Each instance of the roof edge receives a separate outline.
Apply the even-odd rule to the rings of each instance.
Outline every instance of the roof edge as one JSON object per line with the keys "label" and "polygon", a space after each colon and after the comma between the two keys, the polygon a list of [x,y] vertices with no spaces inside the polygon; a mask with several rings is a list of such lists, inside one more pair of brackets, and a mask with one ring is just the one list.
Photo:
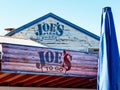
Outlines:
{"label": "roof edge", "polygon": [[10,32],[5,35],[6,36],[10,36],[25,29],[32,25],[34,25],[34,24],[39,22],[49,17],[52,17],[56,19],[56,20],[60,20],[59,21],[64,23],[78,30],[79,31],[80,31],[98,40],[100,40],[100,37],[95,34],[92,33],[74,24],[56,15],[50,12],[50,13],[47,14],[43,16],[28,23]]}

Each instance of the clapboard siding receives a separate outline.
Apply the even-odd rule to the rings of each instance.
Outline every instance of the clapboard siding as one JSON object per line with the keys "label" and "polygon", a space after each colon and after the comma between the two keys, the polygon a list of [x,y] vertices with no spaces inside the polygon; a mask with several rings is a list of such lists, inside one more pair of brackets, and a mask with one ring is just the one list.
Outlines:
{"label": "clapboard siding", "polygon": [[[67,49],[72,50],[83,51],[88,52],[88,48],[98,48],[99,46],[99,39],[95,38],[94,37],[95,36],[97,36],[93,34],[92,36],[93,36],[92,38],[91,35],[84,33],[86,30],[85,30],[81,28],[75,28],[78,26],[73,27],[74,25],[70,26],[72,25],[67,24],[56,19],[52,17],[50,17],[46,18],[46,19],[33,24],[34,25],[28,26],[30,27],[25,28],[21,31],[13,34],[12,36],[11,34],[11,37],[16,38],[26,39],[30,39],[34,41],[42,44],[48,46],[46,47],[54,48]],[[53,28],[51,26],[51,24],[53,24],[57,26],[58,24],[62,27],[64,27],[61,30],[63,29],[63,31],[62,35],[55,35],[57,34],[55,33],[60,31],[56,29],[58,28]],[[53,29],[51,30],[47,28],[44,31],[43,28],[44,27],[40,27],[42,28],[41,30],[38,27],[38,26],[44,26],[44,24],[48,26],[50,27],[48,28],[51,28]],[[41,35],[35,33],[39,33],[39,31],[41,31],[43,30],[43,32]],[[82,32],[83,30],[84,32]]]}
{"label": "clapboard siding", "polygon": [[[85,76],[94,77],[92,76],[96,77],[97,73],[97,61],[98,55],[94,53],[86,53],[75,51],[66,51],[72,58],[68,57],[73,60],[70,60],[71,66],[70,70],[66,71],[67,66],[66,67],[62,67],[63,63],[64,56],[63,54],[63,50],[61,49],[55,49],[47,48],[27,46],[11,44],[4,44],[6,43],[2,44],[2,53],[3,51],[2,60],[2,66],[1,70],[4,71],[10,71],[18,73],[22,73],[25,72],[29,74],[30,73],[34,74],[38,74],[57,75],[81,76]],[[48,57],[49,63],[46,58],[45,62],[44,65],[41,69],[41,62],[40,60],[44,57],[40,57],[38,52],[42,52],[41,51],[46,55],[45,53],[50,52],[52,53],[52,57],[54,58],[50,59],[50,54],[46,57],[47,59]],[[56,56],[55,56],[57,51],[57,54],[59,51],[60,55]],[[55,62],[56,58],[60,61],[57,63]],[[39,69],[36,65],[37,65],[38,62],[40,65]],[[44,58],[45,59],[45,55]],[[64,64],[66,65],[68,64]],[[54,61],[51,61],[52,60]]]}
{"label": "clapboard siding", "polygon": [[[93,77],[91,76],[96,76],[96,74],[97,70],[95,69],[96,70],[92,69],[88,69],[80,68],[75,68],[74,70],[74,68],[70,71],[67,72],[67,74],[65,74],[65,70],[61,72],[59,71],[53,71],[55,70],[47,71],[45,68],[43,73],[40,69],[35,68],[33,64],[33,66],[28,66],[30,65],[26,66],[28,64],[25,65],[17,63],[16,65],[16,63],[14,64],[8,63],[10,64],[3,64],[3,68],[7,68],[5,70],[6,70],[10,71],[8,70],[12,71],[11,70],[15,72],[16,73],[20,73],[27,72],[28,74],[32,72],[33,75],[33,73],[36,74],[42,74],[49,75],[53,74],[51,75],[61,74],[62,76],[62,74],[67,76],[67,75],[71,76],[75,75],[73,76],[80,76],[78,77],[83,76],[88,76]],[[2,70],[4,71],[4,69]]]}

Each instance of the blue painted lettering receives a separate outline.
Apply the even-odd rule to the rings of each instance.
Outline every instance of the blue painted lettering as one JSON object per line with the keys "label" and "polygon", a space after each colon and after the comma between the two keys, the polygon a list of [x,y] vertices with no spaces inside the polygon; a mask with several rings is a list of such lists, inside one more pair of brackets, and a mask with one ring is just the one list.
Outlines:
{"label": "blue painted lettering", "polygon": [[63,35],[64,27],[64,25],[60,24],[57,22],[56,24],[54,23],[45,23],[39,24],[37,25],[38,29],[38,33],[37,31],[35,34],[40,36],[41,34],[42,36],[42,37],[46,36],[50,37],[48,36],[52,37],[50,36],[59,36]]}
{"label": "blue painted lettering", "polygon": [[55,52],[55,63],[60,63],[58,64],[62,63],[61,58],[62,60],[62,52]]}
{"label": "blue painted lettering", "polygon": [[50,63],[54,61],[54,56],[52,52],[51,51],[47,51],[49,52],[46,52],[45,57],[47,62]]}
{"label": "blue painted lettering", "polygon": [[40,60],[41,65],[42,64],[45,64],[45,62],[52,63],[56,63],[61,64],[62,63],[61,58],[62,60],[62,52],[54,52],[50,51],[46,52],[42,51],[40,52],[38,52]]}

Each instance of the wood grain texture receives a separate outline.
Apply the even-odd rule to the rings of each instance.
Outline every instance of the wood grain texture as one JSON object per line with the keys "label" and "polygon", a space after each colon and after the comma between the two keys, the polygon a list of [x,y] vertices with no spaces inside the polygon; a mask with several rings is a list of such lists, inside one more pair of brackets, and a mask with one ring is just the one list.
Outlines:
{"label": "wood grain texture", "polygon": [[[52,75],[50,74],[56,75],[73,76],[77,76],[92,77],[96,77],[97,75],[97,63],[98,55],[96,54],[90,53],[86,53],[75,51],[66,51],[69,55],[67,58],[68,61],[69,59],[69,64],[65,62],[64,61],[65,56],[64,55],[63,50],[57,49],[46,48],[25,46],[13,44],[4,44],[6,43],[2,44],[2,53],[3,51],[1,66],[1,70],[4,71],[12,71],[18,73],[18,72],[20,73],[25,72],[29,74],[29,73],[36,74],[41,74]],[[65,69],[69,67],[69,66],[67,65],[71,65],[69,70]],[[44,64],[43,66],[42,62],[44,58]],[[42,54],[39,54],[39,52],[42,52]],[[64,66],[63,68],[63,64],[64,62]],[[39,66],[36,66],[37,65]]]}

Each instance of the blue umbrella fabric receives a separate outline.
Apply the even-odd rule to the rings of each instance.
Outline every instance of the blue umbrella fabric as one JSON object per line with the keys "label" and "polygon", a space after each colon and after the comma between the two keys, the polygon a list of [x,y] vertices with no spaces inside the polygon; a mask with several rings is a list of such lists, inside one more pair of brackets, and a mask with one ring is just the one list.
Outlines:
{"label": "blue umbrella fabric", "polygon": [[111,9],[111,7],[106,7],[104,8],[103,8],[101,20],[101,30],[100,43],[99,52],[98,69],[97,86],[97,90],[120,90],[119,88],[120,86],[118,85],[119,81],[118,81],[120,76],[118,75],[119,73],[118,74],[119,68],[119,54],[117,41],[115,28],[114,23],[113,17]]}

